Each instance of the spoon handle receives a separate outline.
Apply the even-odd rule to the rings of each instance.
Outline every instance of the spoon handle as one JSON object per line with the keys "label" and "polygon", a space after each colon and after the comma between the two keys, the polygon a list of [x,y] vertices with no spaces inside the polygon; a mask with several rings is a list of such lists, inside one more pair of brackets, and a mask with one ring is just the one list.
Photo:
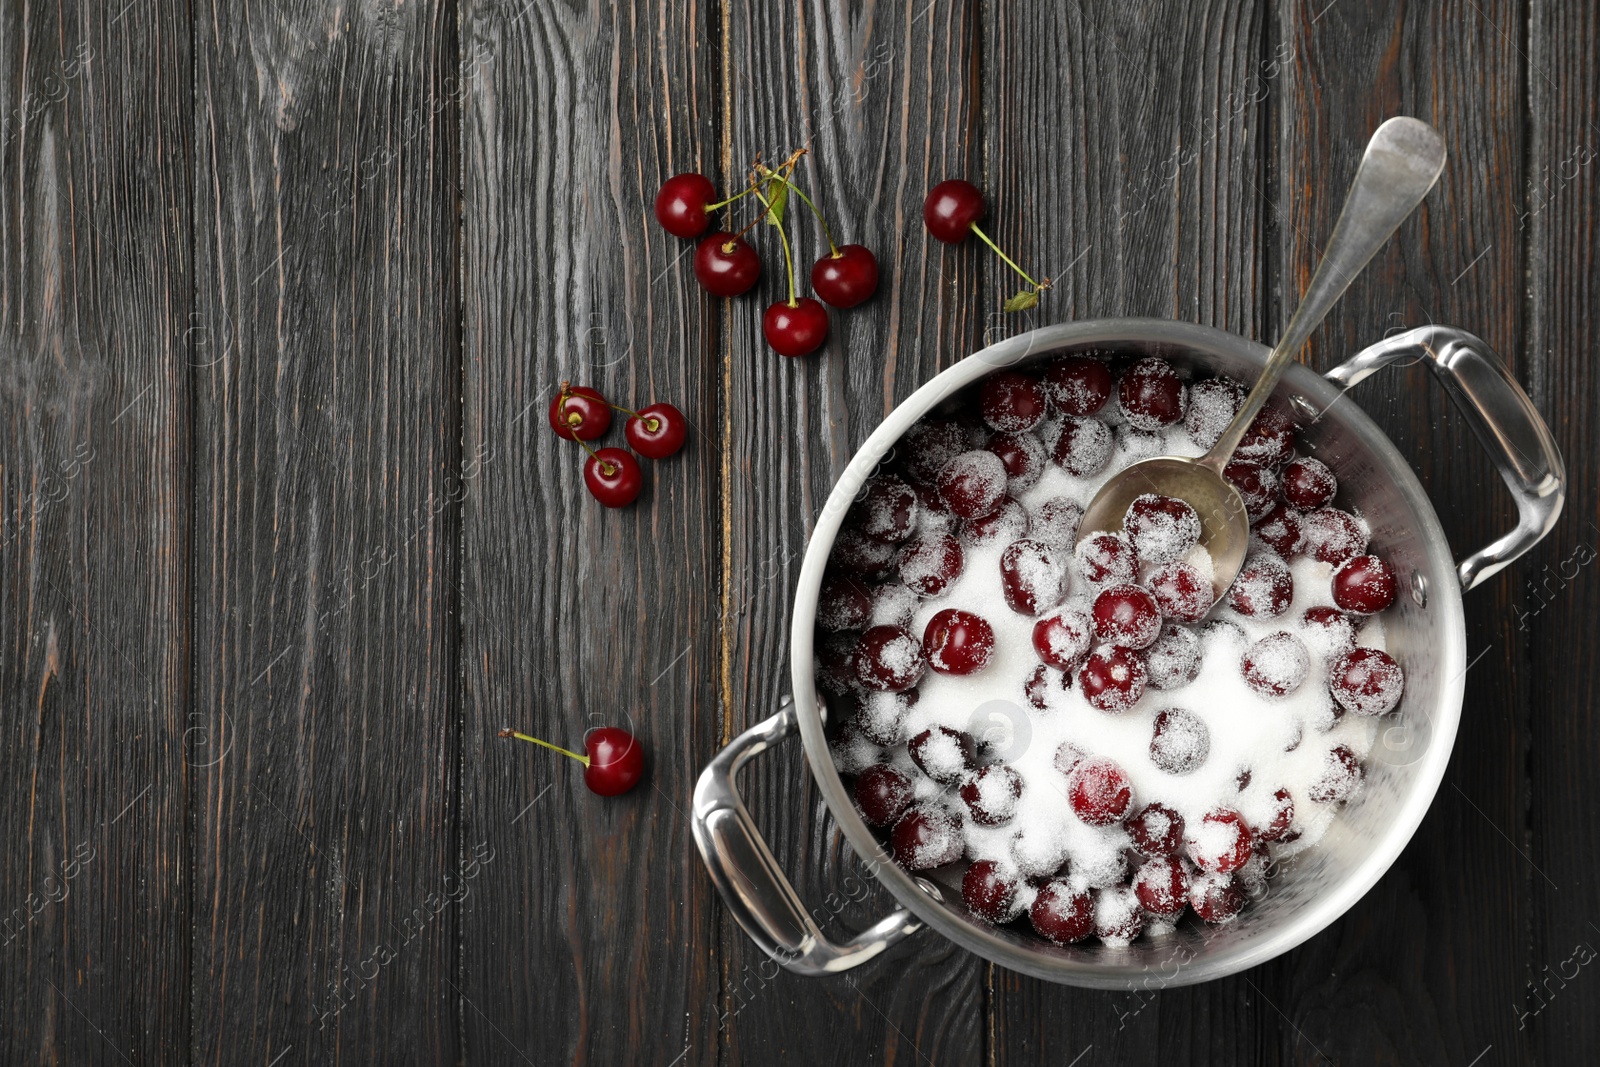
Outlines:
{"label": "spoon handle", "polygon": [[1200,463],[1220,474],[1272,392],[1288,364],[1358,274],[1429,191],[1443,169],[1446,153],[1442,138],[1432,127],[1412,117],[1395,117],[1381,124],[1370,140],[1321,261],[1294,314],[1238,413]]}

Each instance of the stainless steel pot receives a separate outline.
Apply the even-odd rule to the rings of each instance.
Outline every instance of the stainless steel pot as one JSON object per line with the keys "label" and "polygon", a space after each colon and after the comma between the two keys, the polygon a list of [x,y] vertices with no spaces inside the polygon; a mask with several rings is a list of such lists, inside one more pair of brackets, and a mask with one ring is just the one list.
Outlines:
{"label": "stainless steel pot", "polygon": [[[1303,440],[1339,473],[1341,493],[1371,523],[1373,547],[1396,568],[1403,594],[1385,618],[1387,646],[1406,670],[1406,694],[1367,760],[1367,782],[1318,845],[1283,865],[1268,895],[1231,924],[1213,928],[1189,919],[1173,934],[1118,948],[1095,945],[1055,946],[1022,930],[986,926],[965,912],[957,883],[915,876],[895,865],[859,815],[832,762],[813,674],[814,615],[824,568],[843,517],[864,482],[909,427],[936,405],[996,369],[1088,349],[1132,355],[1160,355],[1181,368],[1253,380],[1268,354],[1266,346],[1213,328],[1154,319],[1105,319],[1048,327],[992,345],[939,374],[895,409],[856,453],[820,514],[801,568],[791,624],[792,692],[777,714],[735,739],[703,772],[694,795],[693,831],[709,872],[733,916],[764,951],[795,974],[820,975],[853,968],[926,925],[1001,966],[1052,981],[1106,989],[1186,985],[1241,971],[1286,952],[1334,922],[1384,874],[1415,832],[1441,782],[1456,734],[1467,666],[1461,596],[1534,546],[1554,524],[1565,499],[1565,471],[1549,429],[1495,354],[1471,334],[1445,327],[1420,328],[1374,345],[1323,377],[1297,364],[1276,391],[1300,414]],[[1467,419],[1509,486],[1520,514],[1516,529],[1456,565],[1426,492],[1388,439],[1344,393],[1350,386],[1393,362],[1425,360]],[[851,940],[837,944],[822,932],[779,868],[740,800],[733,778],[743,763],[798,731],[821,794],[855,850],[903,907]]]}

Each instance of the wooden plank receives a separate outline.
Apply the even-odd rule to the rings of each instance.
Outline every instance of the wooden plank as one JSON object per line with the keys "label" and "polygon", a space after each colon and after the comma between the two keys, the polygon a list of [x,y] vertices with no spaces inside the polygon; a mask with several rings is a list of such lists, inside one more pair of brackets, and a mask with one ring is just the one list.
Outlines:
{"label": "wooden plank", "polygon": [[[1196,321],[1261,338],[1267,320],[1265,154],[1270,99],[1282,90],[1286,53],[1275,53],[1268,35],[1269,10],[1263,4],[1092,2],[1051,7],[999,2],[985,18],[985,110],[989,171],[996,201],[1000,243],[1061,277],[1043,305],[1047,321],[1115,315],[1142,315]],[[1253,1060],[1261,1031],[1277,1025],[1240,976],[1189,988],[1120,993],[1076,990],[1067,996],[1056,986],[997,969],[993,994],[995,1062],[1032,1062],[1046,1052],[1052,1061],[1234,1063]]]}
{"label": "wooden plank", "polygon": [[[854,9],[832,4],[728,5],[722,45],[726,88],[724,149],[729,188],[737,186],[755,155],[774,162],[800,146],[812,151],[797,173],[843,240],[864,243],[878,255],[881,275],[878,295],[855,310],[833,313],[830,337],[822,351],[795,362],[768,348],[759,327],[764,306],[786,297],[780,242],[769,227],[752,234],[765,274],[755,290],[723,307],[727,433],[723,517],[730,534],[724,557],[724,703],[729,734],[771,713],[790,685],[788,646],[790,600],[814,517],[839,473],[885,413],[932,375],[979,346],[990,310],[1001,300],[986,259],[974,245],[950,250],[928,237],[921,224],[921,205],[930,186],[948,177],[983,178],[979,4],[919,1]],[[984,1050],[986,964],[930,933],[837,979],[802,979],[778,973],[734,924],[723,923],[726,1063],[976,1062]],[[843,901],[834,932],[854,931],[887,913],[894,901],[865,874],[825,810],[796,744],[753,765],[743,778],[745,800],[802,897],[822,908]],[[802,289],[808,289],[809,266],[827,246],[797,203],[792,214]]]}
{"label": "wooden plank", "polygon": [[[1525,66],[1514,36],[1525,15],[1516,3],[1469,0],[1433,5],[1306,3],[1280,4],[1279,31],[1300,57],[1276,110],[1277,225],[1271,263],[1281,287],[1274,325],[1281,327],[1315,265],[1363,146],[1379,121],[1409,113],[1437,126],[1451,157],[1438,188],[1356,282],[1311,343],[1311,363],[1327,368],[1384,334],[1437,321],[1479,333],[1521,373],[1523,236],[1510,209],[1522,196]],[[1254,981],[1287,1023],[1277,1029],[1278,1057],[1296,1061],[1321,1056],[1335,1062],[1471,1063],[1491,1046],[1490,1060],[1525,1060],[1509,1004],[1523,972],[1529,889],[1538,878],[1508,841],[1522,824],[1527,794],[1524,767],[1528,685],[1524,648],[1510,612],[1513,577],[1506,574],[1465,598],[1469,658],[1468,700],[1447,779],[1415,838],[1388,875],[1335,926],[1290,955],[1255,972]],[[1496,537],[1514,521],[1492,467],[1425,368],[1396,369],[1351,393],[1416,467],[1457,553],[1464,555]]]}
{"label": "wooden plank", "polygon": [[194,583],[195,711],[211,744],[195,770],[194,1059],[200,1062],[456,1061],[456,901],[482,875],[456,837],[455,612],[459,499],[475,491],[478,466],[460,458],[455,138],[459,70],[452,5],[348,6],[206,4],[195,14],[196,280]]}
{"label": "wooden plank", "polygon": [[189,1009],[185,732],[188,691],[187,542],[188,394],[184,336],[189,308],[188,25],[181,11],[148,8],[118,20],[104,5],[66,2],[0,10],[0,444],[0,781],[0,989],[0,1062],[82,1064],[169,1063],[186,1057]]}
{"label": "wooden plank", "polygon": [[[722,550],[717,488],[722,464],[714,308],[694,284],[689,245],[655,224],[650,208],[661,182],[678,171],[715,172],[715,10],[695,3],[645,2],[578,8],[548,4],[468,2],[462,9],[463,50],[481,58],[463,113],[465,449],[494,456],[464,507],[462,617],[462,842],[485,842],[497,858],[463,909],[461,1015],[468,1055],[483,1063],[705,1063],[716,1056],[714,896],[694,849],[686,814],[695,778],[716,747],[717,577]],[[580,447],[551,434],[546,409],[565,379],[598,387],[615,402],[636,409],[656,400],[678,405],[695,426],[682,454],[643,466],[647,488],[633,506],[609,512],[586,493]],[[632,730],[650,754],[646,781],[621,798],[588,794],[575,765],[527,745],[494,739],[505,724],[575,747],[588,727],[610,723]],[[623,445],[621,415],[602,444]]]}
{"label": "wooden plank", "polygon": [[1594,857],[1600,853],[1600,830],[1593,821],[1593,770],[1600,755],[1600,669],[1593,654],[1600,638],[1594,605],[1600,600],[1600,460],[1595,414],[1600,411],[1600,378],[1593,361],[1600,339],[1594,317],[1600,302],[1600,182],[1596,178],[1596,157],[1600,155],[1600,109],[1594,88],[1600,81],[1600,19],[1593,5],[1532,5],[1526,41],[1531,120],[1523,201],[1516,223],[1528,247],[1527,330],[1528,384],[1564,452],[1570,489],[1565,515],[1546,543],[1517,567],[1510,585],[1516,632],[1526,642],[1530,700],[1528,756],[1529,798],[1526,819],[1506,826],[1537,870],[1529,885],[1532,902],[1531,953],[1508,982],[1507,1003],[1492,1005],[1541,1063],[1591,1062],[1600,1048],[1600,1019],[1592,1009],[1600,992],[1600,975],[1593,962],[1600,949],[1600,887],[1594,879]]}

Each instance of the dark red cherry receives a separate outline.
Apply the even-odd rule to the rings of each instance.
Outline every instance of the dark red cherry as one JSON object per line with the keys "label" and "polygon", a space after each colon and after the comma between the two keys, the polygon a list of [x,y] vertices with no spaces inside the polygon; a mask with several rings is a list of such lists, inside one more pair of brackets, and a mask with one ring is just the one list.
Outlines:
{"label": "dark red cherry", "polygon": [[1299,638],[1285,631],[1276,631],[1261,638],[1245,650],[1241,659],[1241,671],[1245,680],[1253,690],[1269,696],[1284,696],[1296,690],[1305,681],[1310,669],[1309,651]]}
{"label": "dark red cherry", "polygon": [[1139,561],[1146,564],[1162,564],[1181,559],[1197,544],[1202,531],[1198,514],[1192,506],[1181,499],[1147,492],[1135,498],[1128,507],[1124,519],[1124,531],[1132,543]]}
{"label": "dark red cherry", "polygon": [[1085,823],[1095,826],[1107,826],[1124,820],[1131,810],[1133,799],[1132,787],[1123,771],[1114,761],[1097,756],[1079,762],[1067,777],[1067,796],[1074,813]]}
{"label": "dark red cherry", "polygon": [[952,421],[940,419],[930,419],[914,425],[903,438],[906,472],[911,481],[920,485],[934,486],[946,463],[971,447],[967,431],[960,425]]}
{"label": "dark red cherry", "polygon": [[942,181],[931,189],[924,203],[924,223],[930,234],[942,242],[951,244],[963,242],[970,232],[972,224],[983,218],[986,208],[982,192],[972,183],[957,179]]}
{"label": "dark red cherry", "polygon": [[719,231],[703,239],[697,247],[694,259],[694,272],[701,286],[714,295],[728,297],[740,295],[754,286],[760,275],[760,259],[748,243],[741,237]]}
{"label": "dark red cherry", "polygon": [[585,785],[594,793],[604,796],[620,795],[631,789],[642,777],[644,765],[644,748],[628,731],[615,727],[601,727],[589,731],[585,737],[585,747],[589,761],[584,772]]}
{"label": "dark red cherry", "polygon": [[1352,750],[1346,746],[1340,744],[1327,753],[1323,775],[1307,789],[1309,798],[1316,803],[1335,803],[1348,798],[1360,783],[1363,776],[1359,761]]}
{"label": "dark red cherry", "polygon": [[[1046,544],[1060,553],[1063,559],[1072,555],[1083,514],[1081,505],[1065,497],[1053,497],[1038,505],[1030,517],[1030,530],[1032,538]],[[1133,573],[1130,569],[1126,577],[1131,578]]]}
{"label": "dark red cherry", "polygon": [[1228,593],[1228,603],[1236,611],[1245,616],[1264,619],[1276,618],[1287,610],[1293,598],[1293,578],[1288,566],[1279,558],[1269,553],[1259,553],[1247,558]]}
{"label": "dark red cherry", "polygon": [[1349,616],[1333,607],[1317,606],[1306,609],[1301,618],[1301,626],[1309,646],[1316,649],[1326,658],[1332,658],[1352,649],[1355,643],[1355,626]]}
{"label": "dark red cherry", "polygon": [[1191,384],[1184,422],[1186,432],[1195,443],[1207,449],[1214,445],[1238,411],[1245,394],[1238,383],[1230,379],[1214,378]]}
{"label": "dark red cherry", "polygon": [[1178,812],[1160,803],[1150,803],[1126,820],[1125,826],[1135,849],[1147,857],[1166,856],[1175,856],[1182,847],[1184,836],[1184,821]]}
{"label": "dark red cherry", "polygon": [[1149,685],[1159,690],[1175,689],[1194,681],[1198,675],[1201,662],[1200,641],[1195,632],[1168,621],[1155,642],[1143,652]]}
{"label": "dark red cherry", "polygon": [[1304,543],[1304,518],[1298,510],[1280,501],[1258,519],[1253,520],[1253,534],[1282,558],[1287,560],[1301,551]]}
{"label": "dark red cherry", "polygon": [[1366,527],[1354,516],[1337,508],[1325,507],[1304,514],[1301,521],[1303,551],[1322,562],[1336,565],[1354,556],[1364,553],[1368,543]]}
{"label": "dark red cherry", "polygon": [[1190,858],[1203,872],[1226,874],[1238,870],[1250,859],[1254,843],[1252,833],[1241,814],[1231,809],[1217,809],[1206,814],[1198,827],[1190,826],[1185,845]]}
{"label": "dark red cherry", "polygon": [[916,684],[925,672],[927,666],[921,643],[904,629],[894,626],[876,626],[864,631],[859,641],[856,658],[857,678],[866,689],[878,691],[902,691]]}
{"label": "dark red cherry", "polygon": [[596,390],[586,386],[564,387],[552,401],[549,410],[549,422],[555,433],[563,439],[590,441],[602,436],[611,426],[612,410],[605,398]]}
{"label": "dark red cherry", "polygon": [[693,238],[702,235],[709,224],[707,206],[717,200],[716,189],[704,175],[692,172],[677,175],[664,182],[654,202],[654,214],[661,226],[676,237]]}
{"label": "dark red cherry", "polygon": [[785,357],[798,357],[810,354],[819,348],[827,338],[829,323],[827,312],[821,303],[809,297],[802,297],[791,302],[779,301],[768,306],[763,316],[763,333],[770,347]]}
{"label": "dark red cherry", "polygon": [[1266,516],[1278,502],[1279,476],[1272,468],[1246,460],[1235,460],[1229,462],[1224,469],[1224,477],[1234,485],[1243,499],[1249,521],[1255,522]]}
{"label": "dark red cherry", "polygon": [[1042,383],[1048,398],[1062,414],[1070,416],[1089,416],[1100,410],[1108,400],[1113,390],[1113,377],[1106,362],[1099,359],[1072,356],[1054,361],[1045,371]]}
{"label": "dark red cherry", "polygon": [[1353,556],[1339,566],[1332,577],[1332,590],[1333,598],[1338,607],[1355,614],[1368,615],[1383,611],[1394,602],[1397,584],[1393,569],[1382,559],[1375,555]]}
{"label": "dark red cherry", "polygon": [[1041,422],[1047,411],[1045,392],[1038,381],[1027,375],[1010,370],[995,372],[983,381],[979,393],[979,410],[984,421],[993,429],[1000,432],[1017,433],[1031,430]]}
{"label": "dark red cherry", "polygon": [[869,585],[853,575],[830,573],[823,581],[819,592],[816,616],[818,626],[826,631],[858,630],[865,626],[872,613],[873,599]]}
{"label": "dark red cherry", "polygon": [[1068,416],[1064,419],[1052,453],[1053,461],[1068,473],[1078,477],[1086,477],[1099,473],[1110,461],[1113,451],[1113,440],[1110,429],[1098,419]]}
{"label": "dark red cherry", "polygon": [[1337,702],[1347,710],[1363,715],[1384,715],[1397,706],[1404,690],[1404,673],[1398,663],[1384,651],[1368,647],[1357,647],[1338,657],[1329,666],[1329,688]]}
{"label": "dark red cherry", "polygon": [[913,539],[901,549],[896,561],[897,574],[901,582],[919,596],[930,597],[939,595],[961,575],[964,564],[964,554],[960,540],[947,534],[927,534]]}
{"label": "dark red cherry", "polygon": [[818,260],[812,268],[811,277],[812,288],[820,299],[833,306],[842,309],[856,306],[871,297],[877,288],[879,277],[877,260],[870,250],[860,244],[849,244],[836,247],[834,252]]}
{"label": "dark red cherry", "polygon": [[1011,543],[1002,553],[1000,565],[1002,591],[1009,607],[1015,612],[1026,615],[1037,615],[1054,607],[1061,601],[1068,588],[1067,571],[1054,549],[1036,540],[1023,539]]}
{"label": "dark red cherry", "polygon": [[872,538],[854,525],[841,528],[835,541],[829,561],[844,570],[857,575],[877,577],[894,563],[896,552],[896,545]]}
{"label": "dark red cherry", "polygon": [[851,509],[850,520],[858,525],[867,536],[889,543],[903,542],[914,533],[919,509],[917,494],[907,483],[892,475],[882,475],[871,478]]}
{"label": "dark red cherry", "polygon": [[1157,430],[1181,421],[1184,415],[1183,383],[1169,363],[1157,357],[1146,357],[1138,361],[1125,371],[1118,383],[1119,402],[1129,424],[1139,430]]}
{"label": "dark red cherry", "polygon": [[943,674],[964,675],[975,673],[987,665],[994,650],[995,636],[991,625],[978,615],[961,609],[947,608],[936,613],[929,621],[924,633],[923,650],[930,667]]}
{"label": "dark red cherry", "polygon": [[1008,477],[1007,492],[1014,496],[1019,495],[1037,484],[1043,474],[1048,454],[1037,436],[1028,432],[1011,433],[1001,432],[995,434],[984,447],[999,457],[1004,465]]}
{"label": "dark red cherry", "polygon": [[1141,649],[1154,642],[1161,630],[1161,612],[1154,597],[1146,590],[1136,585],[1124,584],[1105,588],[1096,595],[1092,605],[1092,613],[1096,634],[1100,640],[1126,648]]}
{"label": "dark red cherry", "polygon": [[962,522],[960,531],[964,541],[973,546],[986,546],[996,544],[1007,544],[1027,536],[1029,523],[1027,512],[1017,501],[1005,497],[996,508],[987,515]]}
{"label": "dark red cherry", "polygon": [[963,901],[972,912],[989,923],[1004,924],[1016,918],[1021,912],[1018,896],[1020,885],[1017,878],[1004,874],[996,860],[979,860],[969,866],[963,877],[962,890]]}
{"label": "dark red cherry", "polygon": [[1287,788],[1279,788],[1274,792],[1272,814],[1265,827],[1255,828],[1255,835],[1258,841],[1273,842],[1287,842],[1298,836],[1293,830],[1294,815],[1295,811],[1292,796]]}
{"label": "dark red cherry", "polygon": [[1181,560],[1163,565],[1151,574],[1148,580],[1148,587],[1163,616],[1190,624],[1201,621],[1210,609],[1213,597],[1213,585],[1193,566]]}
{"label": "dark red cherry", "polygon": [[1001,459],[993,453],[983,450],[969,450],[953,458],[945,465],[938,478],[938,492],[953,514],[966,519],[977,519],[992,514],[1004,499],[1008,475]]}
{"label": "dark red cherry", "polygon": [[1302,511],[1310,511],[1330,505],[1337,492],[1337,479],[1329,467],[1319,460],[1309,457],[1302,457],[1292,461],[1283,469],[1281,477],[1281,490],[1285,499],[1291,504]]}
{"label": "dark red cherry", "polygon": [[1090,705],[1100,710],[1115,714],[1126,711],[1134,706],[1142,696],[1147,682],[1147,672],[1143,661],[1138,652],[1121,646],[1102,645],[1089,655],[1077,674],[1079,688]]}
{"label": "dark red cherry", "polygon": [[1008,765],[992,764],[980,768],[967,776],[959,788],[959,794],[974,822],[986,826],[999,826],[1013,817],[1025,785],[1020,774]]}
{"label": "dark red cherry", "polygon": [[1131,542],[1123,535],[1112,533],[1098,533],[1077,544],[1075,556],[1081,576],[1091,585],[1118,584],[1132,582],[1137,570],[1137,558]]}
{"label": "dark red cherry", "polygon": [[1269,401],[1252,423],[1234,454],[1234,458],[1255,462],[1268,467],[1277,468],[1290,458],[1294,450],[1295,428],[1292,418],[1285,409],[1273,401]]}
{"label": "dark red cherry", "polygon": [[1215,874],[1202,872],[1191,880],[1189,902],[1194,911],[1203,921],[1213,924],[1225,923],[1236,917],[1243,908],[1247,897],[1234,874]]}
{"label": "dark red cherry", "polygon": [[1181,708],[1169,708],[1159,711],[1154,720],[1150,750],[1151,760],[1160,769],[1170,774],[1186,774],[1201,766],[1209,755],[1209,728],[1196,714]]}
{"label": "dark red cherry", "polygon": [[1176,858],[1164,855],[1149,859],[1135,871],[1133,885],[1141,906],[1153,916],[1170,919],[1182,914],[1188,905],[1190,878],[1182,863]]}
{"label": "dark red cherry", "polygon": [[657,403],[644,408],[625,422],[625,437],[629,445],[642,456],[656,460],[665,459],[680,450],[686,439],[688,424],[681,411],[669,403]]}
{"label": "dark red cherry", "polygon": [[871,825],[882,827],[892,825],[910,805],[914,797],[913,783],[906,775],[886,764],[877,764],[863,771],[856,779],[854,790],[855,800],[865,819]]}
{"label": "dark red cherry", "polygon": [[1070,944],[1082,941],[1093,931],[1093,900],[1088,892],[1076,890],[1065,880],[1055,879],[1043,885],[1030,908],[1030,920],[1036,932],[1054,942],[1061,944]]}
{"label": "dark red cherry", "polygon": [[599,450],[585,461],[584,474],[585,484],[591,494],[606,507],[617,508],[631,504],[639,495],[642,489],[642,472],[637,461],[631,454],[622,449],[612,447]]}
{"label": "dark red cherry", "polygon": [[953,863],[962,856],[964,848],[960,822],[942,807],[926,804],[911,808],[896,822],[891,835],[891,846],[895,860],[906,869],[914,871],[927,870]]}
{"label": "dark red cherry", "polygon": [[955,785],[973,768],[976,758],[976,740],[968,733],[937,725],[924,730],[911,739],[907,746],[908,753],[914,763],[932,780],[943,785]]}
{"label": "dark red cherry", "polygon": [[1041,660],[1049,666],[1061,671],[1075,670],[1089,652],[1093,639],[1093,623],[1088,615],[1075,609],[1061,608],[1043,617],[1035,624],[1032,635],[1032,643]]}

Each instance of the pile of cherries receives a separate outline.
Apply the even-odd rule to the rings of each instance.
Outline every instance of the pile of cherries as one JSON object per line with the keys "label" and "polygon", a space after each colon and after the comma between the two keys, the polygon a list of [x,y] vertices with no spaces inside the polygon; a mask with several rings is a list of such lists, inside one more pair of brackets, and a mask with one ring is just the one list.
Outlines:
{"label": "pile of cherries", "polygon": [[[1077,689],[1090,706],[1110,716],[1128,713],[1147,691],[1179,689],[1199,675],[1202,624],[1211,610],[1211,582],[1185,560],[1202,532],[1198,514],[1183,500],[1148,494],[1132,502],[1121,532],[1077,540],[1080,503],[1060,496],[1025,507],[1017,498],[1038,484],[1049,462],[1080,478],[1105,472],[1115,452],[1111,429],[1097,414],[1114,402],[1119,434],[1148,436],[1150,449],[1160,449],[1158,431],[1181,424],[1199,447],[1210,447],[1243,401],[1244,388],[1226,377],[1187,383],[1161,358],[1140,359],[1117,374],[1108,359],[1072,355],[1047,364],[1040,374],[1001,370],[981,383],[976,405],[922,421],[908,432],[895,465],[870,479],[838,535],[819,598],[817,681],[829,700],[833,749],[867,823],[885,829],[896,862],[919,872],[952,864],[967,854],[966,826],[996,827],[1010,822],[1028,785],[1016,768],[994,759],[967,732],[937,725],[907,737],[906,722],[925,672],[976,675],[994,656],[995,627],[973,610],[947,608],[932,615],[919,637],[910,627],[921,601],[940,596],[962,575],[971,546],[1003,543],[999,581],[1009,610],[1035,619],[1031,641],[1040,661],[1025,688],[1031,705],[1049,713],[1051,691]],[[1027,912],[1037,933],[1054,941],[1129,940],[1150,922],[1171,923],[1191,907],[1206,922],[1227,922],[1264,886],[1270,846],[1299,838],[1290,791],[1277,788],[1271,816],[1252,826],[1236,809],[1218,807],[1192,828],[1168,805],[1138,802],[1127,774],[1116,763],[1064,743],[1052,763],[1075,816],[1092,827],[1123,826],[1130,840],[1122,881],[1088,889],[1064,879],[1066,855],[1038,855],[1020,825],[1007,864],[979,857],[961,882],[968,909],[988,922],[1009,923]],[[1354,644],[1360,621],[1391,606],[1398,582],[1388,562],[1367,551],[1367,529],[1354,515],[1333,506],[1338,481],[1324,462],[1296,454],[1296,428],[1285,409],[1269,405],[1248,431],[1226,475],[1239,487],[1252,519],[1252,551],[1226,602],[1239,616],[1264,621],[1285,616],[1294,596],[1289,560],[1306,555],[1332,566],[1332,607],[1315,607],[1242,650],[1238,667],[1247,685],[1270,699],[1285,698],[1309,678],[1310,645],[1328,660],[1328,730],[1347,712],[1376,717],[1397,707],[1405,679],[1387,652]],[[1167,774],[1190,772],[1208,756],[1207,727],[1197,714],[1172,706],[1154,717],[1149,758]],[[1360,761],[1348,746],[1334,745],[1308,798],[1323,805],[1347,799],[1362,779]],[[1091,592],[1088,612],[1062,605],[1074,579]],[[1238,624],[1220,617],[1207,625],[1243,633]]]}
{"label": "pile of cherries", "polygon": [[[816,261],[810,274],[813,291],[826,303],[842,310],[857,306],[875,294],[879,276],[876,256],[861,244],[836,245],[830,227],[811,199],[793,181],[794,168],[805,150],[799,150],[774,170],[757,163],[751,170],[749,184],[744,191],[722,199],[709,179],[698,173],[681,173],[664,182],[653,205],[656,219],[668,233],[687,239],[699,239],[693,262],[694,275],[704,289],[716,296],[735,297],[752,289],[761,274],[761,260],[744,235],[764,219],[776,224],[782,243],[788,282],[788,299],[769,304],[763,318],[763,333],[769,345],[783,356],[800,357],[819,349],[830,331],[828,312],[816,298],[798,296],[789,238],[782,221],[782,202],[792,193],[804,202],[819,222],[829,247],[829,253]],[[736,234],[724,228],[702,238],[714,212],[748,196],[754,196],[762,205],[756,218]]]}
{"label": "pile of cherries", "polygon": [[629,451],[614,446],[594,450],[586,443],[602,437],[611,427],[613,409],[629,415],[624,430],[626,440],[639,455],[660,461],[680,451],[687,437],[687,421],[681,411],[669,403],[655,403],[637,411],[611,404],[594,388],[564,383],[549,407],[549,424],[558,437],[578,442],[589,455],[584,468],[584,480],[589,492],[606,507],[617,508],[633,503],[643,488],[643,476],[639,463]]}

